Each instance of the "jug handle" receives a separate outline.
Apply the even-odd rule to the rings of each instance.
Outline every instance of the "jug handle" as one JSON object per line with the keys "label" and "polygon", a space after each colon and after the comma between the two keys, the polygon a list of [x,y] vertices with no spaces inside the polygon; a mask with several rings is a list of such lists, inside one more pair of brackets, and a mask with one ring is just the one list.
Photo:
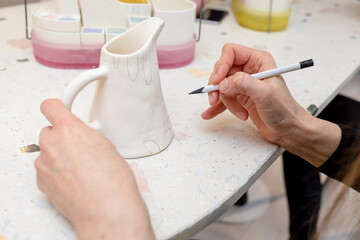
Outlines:
{"label": "jug handle", "polygon": [[[108,70],[106,66],[101,66],[100,68],[88,70],[84,72],[79,75],[72,81],[69,84],[66,88],[61,99],[62,102],[64,103],[65,107],[71,111],[72,105],[73,102],[80,91],[84,88],[90,83],[97,80],[106,79],[108,72]],[[88,123],[89,126],[93,128],[98,130],[100,126],[98,124],[95,120],[94,122]]]}

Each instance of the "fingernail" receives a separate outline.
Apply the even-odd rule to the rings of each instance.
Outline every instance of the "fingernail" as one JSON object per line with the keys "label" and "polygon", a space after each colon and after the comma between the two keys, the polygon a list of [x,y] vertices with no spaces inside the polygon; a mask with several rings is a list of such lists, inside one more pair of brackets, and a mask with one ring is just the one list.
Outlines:
{"label": "fingernail", "polygon": [[225,79],[219,84],[219,90],[221,91],[225,91],[228,87],[228,81],[229,80]]}
{"label": "fingernail", "polygon": [[239,112],[235,115],[242,120],[244,120],[245,122],[246,118],[246,114],[243,112]]}
{"label": "fingernail", "polygon": [[207,115],[204,111],[201,115],[201,118],[205,120],[207,119]]}

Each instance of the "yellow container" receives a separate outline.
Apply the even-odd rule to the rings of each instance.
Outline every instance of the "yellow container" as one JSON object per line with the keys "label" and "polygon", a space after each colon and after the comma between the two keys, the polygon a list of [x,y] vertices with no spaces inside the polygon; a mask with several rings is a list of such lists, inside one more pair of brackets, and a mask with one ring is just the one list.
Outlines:
{"label": "yellow container", "polygon": [[[237,20],[239,24],[245,27],[256,30],[263,31],[269,31],[269,21],[270,11],[262,11],[248,8],[244,6],[240,0],[232,0],[232,9]],[[291,11],[290,8],[286,11],[277,12],[272,10],[271,16],[270,31],[279,31],[283,30],[287,27]]]}
{"label": "yellow container", "polygon": [[126,3],[141,4],[142,3],[146,4],[147,2],[147,0],[118,0],[118,1]]}

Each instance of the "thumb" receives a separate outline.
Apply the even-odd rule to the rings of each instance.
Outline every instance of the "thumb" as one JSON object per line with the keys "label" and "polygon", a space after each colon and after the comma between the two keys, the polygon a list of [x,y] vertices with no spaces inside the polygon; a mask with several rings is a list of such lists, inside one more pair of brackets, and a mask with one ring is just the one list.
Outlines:
{"label": "thumb", "polygon": [[242,72],[239,72],[235,74],[220,82],[219,86],[219,90],[222,94],[229,95],[236,95],[241,94],[246,95],[253,99],[254,100],[258,99],[262,96],[264,95],[264,91],[268,88],[266,88],[266,83],[253,77],[246,73]]}
{"label": "thumb", "polygon": [[70,120],[74,118],[75,117],[65,106],[59,99],[47,99],[41,104],[40,108],[42,113],[50,123],[54,126],[61,124]]}

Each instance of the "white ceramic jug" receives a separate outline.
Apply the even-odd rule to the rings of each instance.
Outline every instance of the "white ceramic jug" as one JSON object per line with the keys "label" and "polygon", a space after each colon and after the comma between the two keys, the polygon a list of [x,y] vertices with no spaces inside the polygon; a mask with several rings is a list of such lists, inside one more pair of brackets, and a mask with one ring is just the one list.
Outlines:
{"label": "white ceramic jug", "polygon": [[135,26],[123,34],[111,40],[103,46],[101,53],[100,68],[86,71],[73,80],[66,89],[62,98],[63,103],[69,110],[79,91],[92,81],[99,80],[97,84],[91,111],[89,125],[101,132],[115,145],[122,156],[126,158],[137,158],[155,154],[165,149],[170,143],[173,137],[173,133],[171,124],[164,101],[161,88],[156,48],[156,41],[164,25],[163,21],[158,18],[150,18]]}

